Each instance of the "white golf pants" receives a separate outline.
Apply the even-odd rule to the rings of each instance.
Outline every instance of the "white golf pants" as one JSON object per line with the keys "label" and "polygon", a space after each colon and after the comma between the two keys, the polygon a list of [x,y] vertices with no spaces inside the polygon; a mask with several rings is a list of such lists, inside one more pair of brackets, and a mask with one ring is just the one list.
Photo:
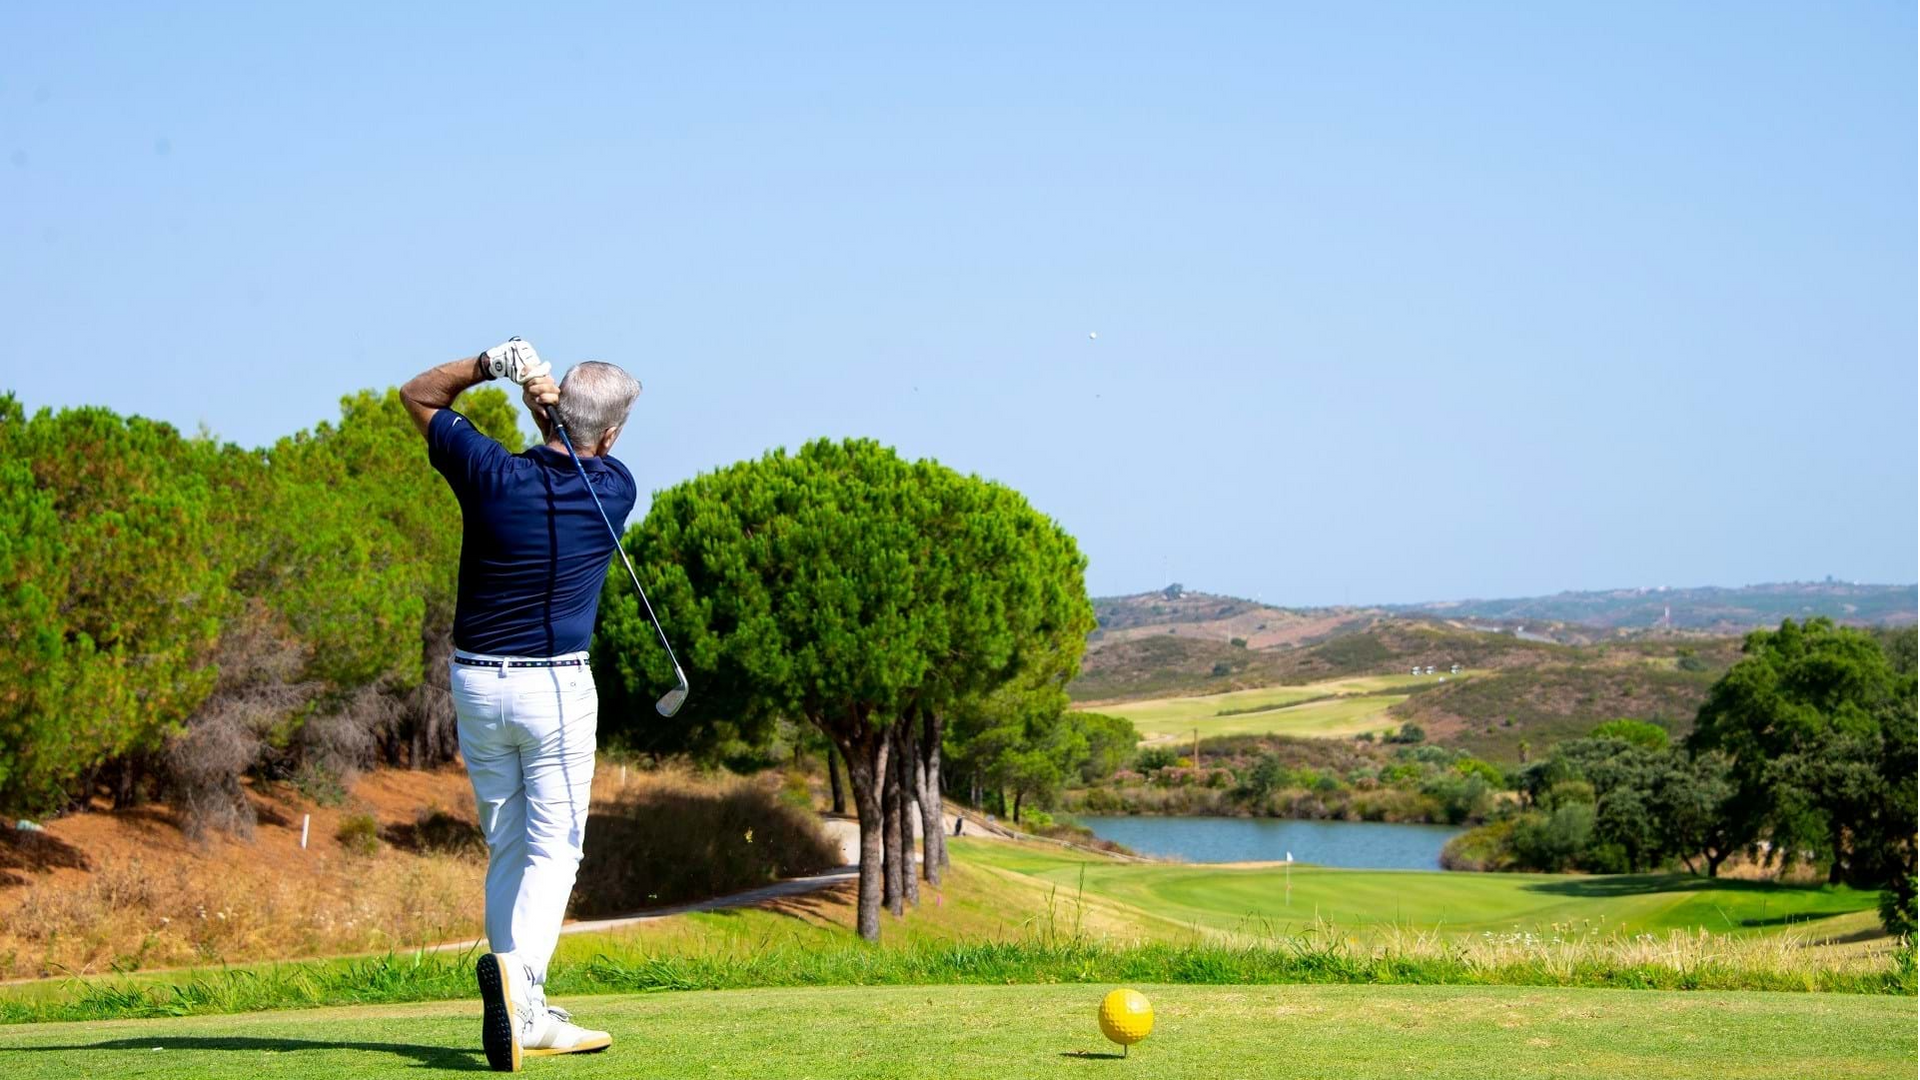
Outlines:
{"label": "white golf pants", "polygon": [[[491,951],[515,956],[536,987],[542,986],[557,941],[582,854],[596,748],[597,692],[588,665],[568,667],[512,668],[450,664],[460,749],[475,793],[481,827],[489,848],[484,921]],[[527,659],[458,652],[459,657],[491,661]],[[586,659],[583,653],[543,659]]]}

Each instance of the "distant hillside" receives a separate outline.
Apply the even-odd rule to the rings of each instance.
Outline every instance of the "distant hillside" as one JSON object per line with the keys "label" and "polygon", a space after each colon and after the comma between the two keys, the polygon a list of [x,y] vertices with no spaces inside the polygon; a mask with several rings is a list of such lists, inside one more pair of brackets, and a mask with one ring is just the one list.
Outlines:
{"label": "distant hillside", "polygon": [[1738,659],[1741,634],[1786,619],[1825,615],[1847,623],[1882,627],[1913,626],[1915,587],[1811,583],[1720,589],[1623,590],[1515,600],[1362,608],[1287,609],[1176,588],[1157,593],[1094,600],[1100,626],[1091,637],[1081,674],[1068,689],[1082,703],[1219,693],[1264,686],[1305,684],[1344,676],[1399,673],[1416,666],[1472,668],[1476,677],[1418,693],[1393,709],[1389,718],[1422,726],[1429,739],[1507,763],[1619,716],[1651,720],[1682,736],[1713,682]]}
{"label": "distant hillside", "polygon": [[1531,665],[1572,651],[1558,644],[1533,641],[1502,633],[1469,630],[1430,620],[1396,619],[1377,614],[1356,616],[1339,634],[1299,646],[1261,649],[1220,639],[1210,631],[1185,626],[1099,644],[1089,649],[1080,676],[1068,688],[1078,702],[1189,694],[1209,694],[1277,684],[1301,684],[1348,675],[1385,674],[1418,665],[1445,668],[1455,664],[1481,669]]}
{"label": "distant hillside", "polygon": [[1342,608],[1286,609],[1261,605],[1245,599],[1173,589],[1124,597],[1097,598],[1093,601],[1099,626],[1090,637],[1090,647],[1097,648],[1151,636],[1180,635],[1225,643],[1239,637],[1250,648],[1261,649],[1302,644],[1365,626],[1386,611],[1377,608],[1357,609]]}
{"label": "distant hillside", "polygon": [[1485,759],[1510,764],[1563,739],[1583,734],[1605,720],[1628,717],[1655,722],[1683,737],[1713,682],[1739,658],[1739,638],[1646,638],[1576,646],[1530,641],[1507,634],[1471,631],[1427,621],[1384,619],[1362,630],[1296,649],[1254,650],[1191,637],[1164,635],[1125,642],[1090,653],[1083,674],[1069,689],[1082,702],[1211,694],[1262,686],[1307,684],[1346,676],[1401,673],[1419,665],[1447,672],[1455,663],[1473,671],[1473,678],[1446,683],[1416,693],[1387,714],[1393,725],[1410,722],[1420,725],[1429,741],[1466,749]]}
{"label": "distant hillside", "polygon": [[1729,634],[1776,625],[1785,618],[1827,617],[1842,623],[1866,626],[1912,625],[1920,608],[1920,590],[1912,585],[1868,585],[1829,581],[1816,583],[1781,583],[1738,587],[1644,588],[1562,593],[1552,596],[1497,600],[1466,600],[1395,606],[1390,609],[1400,614],[1423,614],[1451,619],[1482,620],[1505,626],[1533,623],[1566,623],[1601,629],[1667,628]]}
{"label": "distant hillside", "polygon": [[1626,717],[1654,722],[1678,739],[1688,733],[1713,683],[1739,658],[1738,640],[1728,638],[1689,644],[1636,643],[1629,646],[1590,646],[1565,650],[1565,654],[1531,666],[1516,667],[1437,687],[1412,697],[1389,711],[1390,719],[1419,724],[1430,741],[1465,750],[1492,761],[1512,764],[1561,740],[1582,736],[1604,721]]}

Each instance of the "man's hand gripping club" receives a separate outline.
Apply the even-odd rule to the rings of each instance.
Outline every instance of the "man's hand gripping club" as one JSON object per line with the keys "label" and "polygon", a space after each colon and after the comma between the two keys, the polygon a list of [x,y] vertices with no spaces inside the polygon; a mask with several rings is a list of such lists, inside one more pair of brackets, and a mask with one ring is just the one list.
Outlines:
{"label": "man's hand gripping club", "polygon": [[546,439],[551,437],[547,408],[558,401],[558,388],[550,376],[550,365],[541,359],[531,343],[516,336],[473,357],[440,365],[418,375],[400,389],[402,401],[420,431],[425,434],[435,413],[450,406],[460,394],[474,385],[494,379],[506,378],[523,387],[523,398]]}
{"label": "man's hand gripping club", "polygon": [[534,379],[546,376],[550,373],[550,365],[541,359],[531,344],[517,336],[480,354],[479,361],[490,379],[505,378],[524,386]]}

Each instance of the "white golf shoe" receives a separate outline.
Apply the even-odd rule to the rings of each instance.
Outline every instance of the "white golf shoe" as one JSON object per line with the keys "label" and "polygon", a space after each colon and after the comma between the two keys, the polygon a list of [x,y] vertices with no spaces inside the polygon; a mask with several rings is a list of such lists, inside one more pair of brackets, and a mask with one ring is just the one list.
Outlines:
{"label": "white golf shoe", "polygon": [[522,1052],[527,1056],[543,1056],[600,1051],[610,1047],[613,1039],[608,1032],[586,1029],[573,1023],[569,1013],[562,1008],[546,1006],[541,1001],[542,1013],[533,1017],[533,1024],[524,1038]]}
{"label": "white golf shoe", "polygon": [[476,965],[476,976],[483,1002],[482,1046],[489,1065],[494,1071],[511,1072],[520,1071],[526,1037],[540,1018],[536,992],[530,985],[524,966],[510,954],[489,953],[480,957]]}

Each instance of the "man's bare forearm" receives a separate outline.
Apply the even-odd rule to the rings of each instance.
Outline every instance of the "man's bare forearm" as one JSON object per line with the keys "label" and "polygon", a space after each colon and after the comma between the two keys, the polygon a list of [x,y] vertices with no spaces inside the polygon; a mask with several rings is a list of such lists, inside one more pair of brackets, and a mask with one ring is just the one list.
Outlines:
{"label": "man's bare forearm", "polygon": [[441,364],[417,375],[400,389],[400,396],[410,416],[423,434],[427,431],[433,415],[442,409],[450,407],[456,398],[468,388],[490,380],[478,355]]}
{"label": "man's bare forearm", "polygon": [[548,406],[534,399],[533,392],[522,394],[530,414],[539,432],[543,444],[552,442],[554,438],[553,428]]}

